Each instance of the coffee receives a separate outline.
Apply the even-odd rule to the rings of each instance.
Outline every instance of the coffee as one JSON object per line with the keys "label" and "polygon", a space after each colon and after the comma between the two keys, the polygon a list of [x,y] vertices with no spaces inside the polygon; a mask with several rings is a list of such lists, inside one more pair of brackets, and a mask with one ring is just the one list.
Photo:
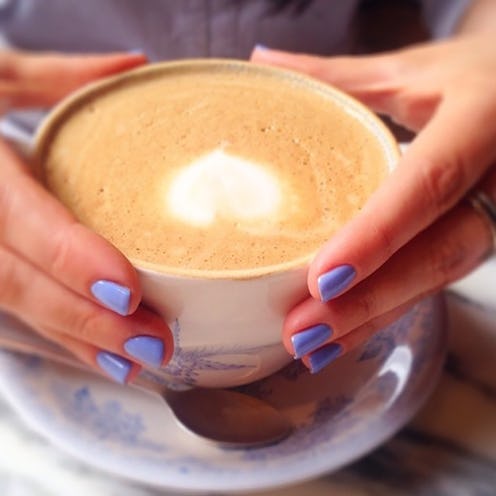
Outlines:
{"label": "coffee", "polygon": [[137,263],[152,263],[174,272],[270,270],[276,266],[309,257],[341,226],[358,212],[388,172],[387,150],[377,139],[378,134],[339,102],[340,95],[331,94],[322,86],[300,77],[247,65],[206,63],[192,66],[142,70],[87,93],[85,97],[66,107],[40,152],[46,185],[82,222],[101,234]]}

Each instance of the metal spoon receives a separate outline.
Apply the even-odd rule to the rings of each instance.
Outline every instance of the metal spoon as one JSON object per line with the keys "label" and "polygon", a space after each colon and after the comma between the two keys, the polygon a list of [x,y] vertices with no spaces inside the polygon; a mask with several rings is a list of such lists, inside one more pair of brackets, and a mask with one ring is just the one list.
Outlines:
{"label": "metal spoon", "polygon": [[[178,423],[191,433],[205,440],[222,447],[236,449],[257,447],[276,443],[287,437],[293,429],[289,420],[273,407],[259,399],[233,390],[197,388],[180,391],[170,389],[154,378],[153,374],[143,370],[130,385],[137,388],[160,396],[174,414]],[[22,330],[16,331],[0,327],[0,348],[37,356],[87,371],[92,370],[65,350],[29,331]]]}

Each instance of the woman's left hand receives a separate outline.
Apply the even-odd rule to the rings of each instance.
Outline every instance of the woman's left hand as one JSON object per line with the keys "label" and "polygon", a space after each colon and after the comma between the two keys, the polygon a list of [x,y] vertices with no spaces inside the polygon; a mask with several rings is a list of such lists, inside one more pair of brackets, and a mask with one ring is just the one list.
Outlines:
{"label": "woman's left hand", "polygon": [[311,297],[296,306],[287,316],[283,331],[283,340],[288,352],[299,358],[314,372],[363,342],[379,329],[396,319],[411,305],[468,273],[490,254],[494,246],[490,222],[466,201],[473,188],[484,191],[496,203],[496,53],[494,36],[468,36],[441,43],[432,43],[375,56],[326,58],[262,49],[255,50],[252,57],[253,62],[275,65],[303,72],[343,89],[379,113],[388,114],[396,121],[418,133],[396,169],[369,201],[360,213],[325,244],[311,264],[308,276],[308,285]]}

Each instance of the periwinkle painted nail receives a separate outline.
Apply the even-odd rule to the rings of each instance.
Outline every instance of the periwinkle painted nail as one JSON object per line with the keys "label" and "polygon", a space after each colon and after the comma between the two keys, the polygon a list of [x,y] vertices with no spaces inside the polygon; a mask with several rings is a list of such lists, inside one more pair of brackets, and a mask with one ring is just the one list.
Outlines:
{"label": "periwinkle painted nail", "polygon": [[261,51],[265,51],[269,49],[266,45],[258,43],[255,46],[255,50]]}
{"label": "periwinkle painted nail", "polygon": [[310,372],[313,374],[317,373],[339,357],[342,351],[342,346],[336,343],[330,343],[315,351],[309,355],[309,364]]}
{"label": "periwinkle painted nail", "polygon": [[350,265],[342,265],[332,269],[329,271],[321,275],[318,279],[318,286],[321,300],[325,303],[346,289],[354,279],[356,275],[355,269]]}
{"label": "periwinkle painted nail", "polygon": [[97,355],[96,360],[101,369],[113,379],[120,384],[125,384],[132,367],[132,363],[122,356],[106,351],[100,351]]}
{"label": "periwinkle painted nail", "polygon": [[129,310],[129,306],[131,293],[130,289],[114,282],[106,280],[98,280],[91,287],[91,292],[98,301],[108,308],[121,315],[127,315]]}
{"label": "periwinkle painted nail", "polygon": [[156,368],[161,367],[164,357],[165,347],[163,341],[158,338],[150,336],[136,336],[127,340],[124,344],[124,348],[127,353],[141,362]]}
{"label": "periwinkle painted nail", "polygon": [[291,337],[291,340],[293,345],[295,358],[300,358],[309,353],[317,349],[330,339],[332,332],[331,328],[324,324],[319,324],[298,332]]}

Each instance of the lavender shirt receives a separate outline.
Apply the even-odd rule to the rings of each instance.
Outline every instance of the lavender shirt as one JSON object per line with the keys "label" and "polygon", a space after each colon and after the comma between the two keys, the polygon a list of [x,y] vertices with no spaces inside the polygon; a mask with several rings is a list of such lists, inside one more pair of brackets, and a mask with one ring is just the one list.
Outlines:
{"label": "lavender shirt", "polygon": [[[267,12],[273,3],[269,0],[0,0],[0,33],[7,44],[31,50],[56,50],[82,52],[139,49],[144,51],[154,60],[158,59],[188,57],[247,57],[254,45],[260,43],[272,47],[323,54],[345,53],[350,49],[349,26],[359,0],[314,0],[301,16],[295,16],[290,7],[273,14]],[[434,37],[447,36],[471,0],[423,0],[424,13]]]}
{"label": "lavender shirt", "polygon": [[[100,52],[137,49],[146,53],[151,60],[193,57],[224,57],[247,58],[255,44],[260,43],[270,47],[325,55],[348,53],[351,47],[350,26],[359,0],[314,0],[304,12],[297,16],[290,7],[272,14],[268,11],[274,3],[269,0],[0,0],[0,41],[3,45],[30,50],[54,50],[70,52]],[[424,12],[433,37],[444,37],[451,33],[471,0],[422,0]],[[15,119],[2,123],[0,131],[7,135],[19,134],[19,127],[26,127],[29,133],[36,124],[36,119],[19,113],[17,120],[17,132],[14,125]]]}

